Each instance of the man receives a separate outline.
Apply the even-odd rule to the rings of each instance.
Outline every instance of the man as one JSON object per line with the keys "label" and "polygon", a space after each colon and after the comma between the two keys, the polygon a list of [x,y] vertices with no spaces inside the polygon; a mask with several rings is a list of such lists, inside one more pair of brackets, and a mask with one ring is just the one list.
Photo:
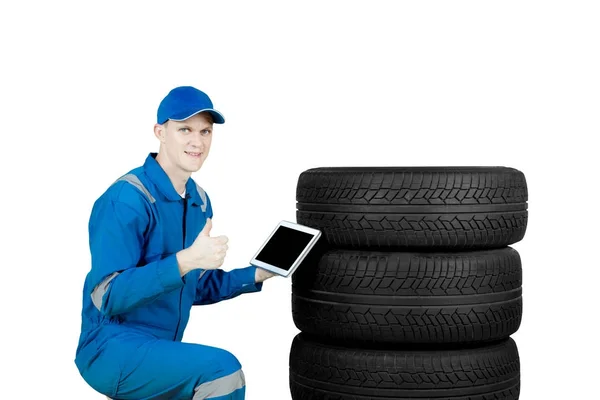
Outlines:
{"label": "man", "polygon": [[160,103],[154,133],[160,142],[159,153],[149,153],[143,165],[133,169],[113,183],[94,203],[89,222],[89,240],[91,255],[91,268],[84,283],[81,333],[75,360],[81,375],[92,388],[112,399],[195,399],[236,400],[245,398],[245,380],[239,361],[230,353],[222,349],[181,341],[193,305],[205,305],[236,297],[242,294],[261,291],[263,282],[274,275],[268,271],[252,266],[226,271],[221,269],[228,248],[226,236],[210,237],[213,213],[209,195],[191,178],[191,174],[199,170],[209,154],[214,124],[224,124],[224,116],[215,109],[209,97],[197,88],[186,86],[173,89]]}

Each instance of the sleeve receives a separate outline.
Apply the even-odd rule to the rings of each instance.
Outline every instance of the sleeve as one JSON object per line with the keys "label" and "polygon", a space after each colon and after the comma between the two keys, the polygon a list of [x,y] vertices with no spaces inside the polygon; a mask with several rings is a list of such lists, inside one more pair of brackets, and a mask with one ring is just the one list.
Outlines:
{"label": "sleeve", "polygon": [[181,287],[184,283],[180,275],[178,264],[175,253],[162,259],[139,266],[145,242],[144,235],[150,218],[127,204],[116,200],[107,199],[98,204],[92,213],[89,226],[91,261],[91,293],[89,293],[96,308],[105,316],[112,316],[127,312],[152,301],[162,294]]}
{"label": "sleeve", "polygon": [[256,266],[248,266],[248,267],[235,269],[231,271],[225,271],[220,269],[210,270],[201,270],[196,289],[194,305],[203,305],[216,303],[225,300],[234,298],[245,293],[259,292],[262,290],[263,282],[255,283]]}
{"label": "sleeve", "polygon": [[206,196],[207,205],[206,214],[206,218],[213,218],[213,210],[211,201],[209,196],[207,195],[209,194],[205,194]]}

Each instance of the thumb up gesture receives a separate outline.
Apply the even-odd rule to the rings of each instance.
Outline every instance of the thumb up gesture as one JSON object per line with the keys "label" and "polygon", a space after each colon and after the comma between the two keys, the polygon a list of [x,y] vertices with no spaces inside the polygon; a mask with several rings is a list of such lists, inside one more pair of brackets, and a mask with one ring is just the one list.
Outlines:
{"label": "thumb up gesture", "polygon": [[216,269],[222,266],[228,247],[228,238],[223,235],[216,237],[211,237],[210,232],[212,228],[212,220],[208,218],[205,226],[194,241],[191,246],[181,251],[177,254],[180,270],[183,276],[188,272],[195,269]]}
{"label": "thumb up gesture", "polygon": [[204,237],[210,237],[210,232],[212,228],[212,220],[209,218],[208,218],[203,229],[202,230],[199,234],[196,239],[196,242],[199,238]]}

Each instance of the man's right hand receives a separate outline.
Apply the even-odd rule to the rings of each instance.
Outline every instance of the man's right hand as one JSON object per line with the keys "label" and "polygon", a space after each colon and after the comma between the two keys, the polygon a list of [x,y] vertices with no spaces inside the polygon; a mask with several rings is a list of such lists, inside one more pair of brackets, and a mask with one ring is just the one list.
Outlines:
{"label": "man's right hand", "polygon": [[226,236],[210,237],[210,232],[212,228],[212,221],[209,217],[203,229],[199,234],[191,246],[183,250],[179,251],[176,255],[178,262],[181,276],[183,276],[192,270],[197,269],[216,269],[222,266],[228,248],[227,244],[229,239]]}

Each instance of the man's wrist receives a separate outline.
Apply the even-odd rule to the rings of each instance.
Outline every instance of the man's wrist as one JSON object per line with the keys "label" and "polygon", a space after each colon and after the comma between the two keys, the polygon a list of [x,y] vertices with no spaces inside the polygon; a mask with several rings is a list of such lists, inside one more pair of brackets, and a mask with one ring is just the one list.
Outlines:
{"label": "man's wrist", "polygon": [[187,249],[183,249],[176,253],[176,257],[179,269],[180,274],[182,277],[187,274],[190,270],[189,263],[187,255],[188,254]]}
{"label": "man's wrist", "polygon": [[256,267],[255,278],[255,283],[260,283],[274,276],[274,274],[269,271],[266,270],[259,267]]}

